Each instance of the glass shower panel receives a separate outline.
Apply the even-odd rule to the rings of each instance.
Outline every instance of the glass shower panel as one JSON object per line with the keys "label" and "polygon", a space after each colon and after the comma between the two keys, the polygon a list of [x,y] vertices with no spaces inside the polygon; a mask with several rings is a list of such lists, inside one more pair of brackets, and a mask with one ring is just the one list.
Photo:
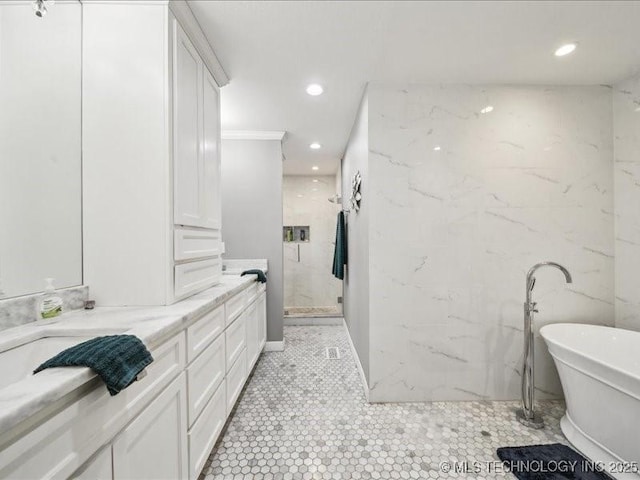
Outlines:
{"label": "glass shower panel", "polygon": [[334,277],[332,271],[336,216],[341,206],[329,202],[329,198],[335,195],[335,176],[285,176],[283,183],[284,224],[283,228],[285,316],[334,316],[341,315],[342,282]]}

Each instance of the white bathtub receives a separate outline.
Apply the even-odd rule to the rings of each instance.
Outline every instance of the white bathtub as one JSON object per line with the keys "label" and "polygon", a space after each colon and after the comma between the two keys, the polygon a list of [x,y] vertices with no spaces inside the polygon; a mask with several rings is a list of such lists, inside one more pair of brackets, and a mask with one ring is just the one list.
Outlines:
{"label": "white bathtub", "polygon": [[[640,478],[637,473],[610,471],[620,467],[629,468],[640,467],[640,333],[611,327],[575,324],[551,324],[541,328],[540,332],[546,342],[557,367],[565,395],[567,410],[561,421],[561,428],[566,437],[575,447],[592,460],[605,462],[610,473],[617,478]],[[610,463],[622,461],[622,465]]]}

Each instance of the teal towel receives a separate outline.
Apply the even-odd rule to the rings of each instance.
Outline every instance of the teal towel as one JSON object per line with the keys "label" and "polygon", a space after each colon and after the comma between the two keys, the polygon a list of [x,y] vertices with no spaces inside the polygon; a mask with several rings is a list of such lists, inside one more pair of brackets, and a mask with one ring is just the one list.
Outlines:
{"label": "teal towel", "polygon": [[262,270],[258,269],[250,269],[252,270],[247,270],[241,273],[241,276],[252,274],[258,276],[258,281],[261,283],[266,283],[267,279],[266,275]]}
{"label": "teal towel", "polygon": [[144,368],[153,362],[153,358],[140,339],[132,335],[114,335],[98,337],[87,341],[65,350],[40,365],[33,373],[37,373],[48,368],[67,366],[83,366],[92,368],[101,378],[105,383],[110,394],[114,396],[130,385]]}
{"label": "teal towel", "polygon": [[347,243],[345,220],[345,216],[343,211],[340,211],[337,218],[336,234],[332,272],[335,277],[342,280],[344,279],[344,266],[348,264]]}

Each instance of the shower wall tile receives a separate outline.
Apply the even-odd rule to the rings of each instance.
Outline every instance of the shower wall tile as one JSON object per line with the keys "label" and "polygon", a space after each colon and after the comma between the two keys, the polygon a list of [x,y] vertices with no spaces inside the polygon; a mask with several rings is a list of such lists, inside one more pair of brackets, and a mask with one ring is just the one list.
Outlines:
{"label": "shower wall tile", "polygon": [[[527,270],[539,261],[552,260],[564,264],[574,275],[574,284],[566,285],[559,271],[548,269],[539,271],[534,295],[541,311],[536,317],[536,380],[539,398],[561,397],[561,389],[552,360],[537,330],[548,322],[614,323],[613,167],[611,90],[605,87],[414,86],[391,87],[371,85],[369,89],[369,144],[370,194],[366,201],[370,202],[370,397],[372,401],[515,399],[520,396],[520,365],[522,360],[524,283]],[[495,108],[490,114],[479,113],[487,104]]]}
{"label": "shower wall tile", "polygon": [[640,331],[640,283],[639,279],[640,265],[640,75],[614,86],[613,96],[614,112],[615,191],[616,230],[615,235],[616,267],[616,326]]}
{"label": "shower wall tile", "polygon": [[[335,240],[336,218],[340,206],[329,202],[328,199],[336,194],[336,176],[283,176],[283,191],[284,225],[310,226],[310,241],[306,243],[284,243],[284,307],[302,307],[333,306],[337,305],[337,297],[342,295],[342,283],[331,275]],[[298,246],[301,250],[298,262]]]}

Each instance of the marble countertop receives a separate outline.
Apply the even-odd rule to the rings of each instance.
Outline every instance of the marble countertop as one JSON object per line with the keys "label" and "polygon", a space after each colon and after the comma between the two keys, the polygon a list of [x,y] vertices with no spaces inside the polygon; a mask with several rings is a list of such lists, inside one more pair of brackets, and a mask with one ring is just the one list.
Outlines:
{"label": "marble countertop", "polygon": [[228,275],[240,275],[243,271],[251,269],[259,269],[268,272],[268,261],[265,259],[225,259],[223,262],[223,274]]}
{"label": "marble countertop", "polygon": [[[66,313],[60,318],[35,322],[0,332],[0,353],[43,337],[70,336],[94,336],[125,333],[138,336],[151,351],[190,325],[203,314],[220,305],[256,280],[256,275],[241,276],[228,274],[222,276],[220,284],[170,306],[144,307],[98,307],[93,310],[80,310]],[[96,378],[96,374],[88,367],[48,369],[12,384],[0,390],[0,432],[7,432],[25,420]]]}

